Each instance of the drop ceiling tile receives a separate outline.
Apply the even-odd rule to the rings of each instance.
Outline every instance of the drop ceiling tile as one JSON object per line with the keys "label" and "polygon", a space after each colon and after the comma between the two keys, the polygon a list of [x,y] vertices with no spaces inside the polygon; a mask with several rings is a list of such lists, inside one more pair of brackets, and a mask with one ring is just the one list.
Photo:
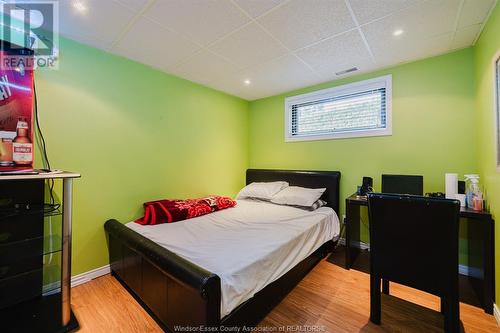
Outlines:
{"label": "drop ceiling tile", "polygon": [[[402,39],[424,39],[431,36],[435,36],[453,31],[458,10],[459,5],[459,1],[455,0],[433,0],[402,11],[396,15],[392,15],[383,19],[369,24],[363,27],[363,30],[367,32],[371,37],[375,37],[382,41],[389,39],[395,40]],[[402,29],[405,33],[398,38],[394,38],[392,34],[395,29]]]}
{"label": "drop ceiling tile", "polygon": [[156,56],[149,54],[145,54],[138,49],[124,47],[120,46],[113,47],[112,53],[126,58],[141,64],[146,65],[159,70],[163,70],[163,68],[158,66],[160,62]]}
{"label": "drop ceiling tile", "polygon": [[364,43],[358,30],[354,30],[326,40],[300,50],[296,54],[313,68],[325,79],[335,79],[340,78],[334,74],[337,72],[356,67],[361,71],[366,69],[373,68],[374,64],[372,59]]}
{"label": "drop ceiling tile", "polygon": [[460,28],[465,27],[484,22],[485,21],[490,10],[494,4],[496,0],[465,0],[461,13],[458,26]]}
{"label": "drop ceiling tile", "polygon": [[212,52],[203,49],[180,65],[175,67],[171,72],[183,78],[207,85],[212,86],[223,83],[235,85],[243,85],[244,78],[238,68]]}
{"label": "drop ceiling tile", "polygon": [[425,0],[349,0],[349,2],[357,19],[359,24],[363,24],[383,17],[392,13],[394,13],[403,9],[423,2]]}
{"label": "drop ceiling tile", "polygon": [[135,15],[134,11],[125,7],[116,1],[88,0],[82,0],[87,7],[87,11],[83,14],[76,11],[72,5],[72,1],[60,1],[59,11],[60,31],[62,35],[72,36],[78,40],[79,36],[83,38],[88,38],[95,37],[107,43],[111,44],[119,35]]}
{"label": "drop ceiling tile", "polygon": [[143,14],[164,26],[180,33],[187,35],[194,41],[202,45],[206,45],[229,33],[237,28],[242,26],[250,20],[243,12],[229,1],[219,0],[158,0]]}
{"label": "drop ceiling tile", "polygon": [[[430,56],[446,52],[450,48],[459,2],[455,0],[433,0],[400,12],[398,15],[392,15],[381,20],[362,26],[362,30],[373,53],[378,64],[385,66],[408,61],[420,59],[425,56]],[[395,37],[391,34],[397,29],[402,29],[404,32],[401,36]]]}
{"label": "drop ceiling tile", "polygon": [[209,86],[212,88],[224,92],[228,94],[242,98],[248,100],[253,100],[258,98],[253,94],[253,90],[252,88],[241,83],[236,84],[221,80],[213,83]]}
{"label": "drop ceiling tile", "polygon": [[243,9],[252,17],[255,18],[261,15],[270,10],[286,0],[235,0],[236,3]]}
{"label": "drop ceiling tile", "polygon": [[458,49],[468,47],[472,45],[476,38],[479,34],[481,30],[481,24],[476,24],[471,26],[458,29],[452,42],[452,49]]}
{"label": "drop ceiling tile", "polygon": [[162,27],[146,18],[141,17],[133,25],[116,46],[116,51],[121,55],[152,66],[156,68],[164,68],[175,64],[179,62],[195,52],[199,47],[179,34]]}
{"label": "drop ceiling tile", "polygon": [[149,1],[150,0],[117,0],[117,1],[126,6],[130,8],[138,11],[142,9]]}
{"label": "drop ceiling tile", "polygon": [[102,40],[97,37],[82,35],[84,34],[79,34],[78,36],[74,36],[70,34],[65,33],[60,35],[62,35],[62,36],[76,41],[80,43],[94,47],[100,49],[108,51],[110,48],[112,44],[110,42]]}
{"label": "drop ceiling tile", "polygon": [[[225,60],[214,54],[205,50],[201,50],[195,57],[189,59],[185,64],[171,68],[163,69],[168,73],[187,80],[201,84],[206,86],[226,93],[235,96],[248,100],[253,100],[259,98],[253,94],[251,88],[243,83],[246,78],[244,74],[230,64],[226,63]],[[210,61],[210,68],[207,68],[205,61]]]}
{"label": "drop ceiling tile", "polygon": [[264,62],[285,54],[288,50],[269,35],[255,23],[251,23],[243,28],[217,42],[210,49],[223,57],[230,60],[242,68],[246,68],[255,64]]}
{"label": "drop ceiling tile", "polygon": [[321,79],[294,55],[289,54],[282,57],[252,68],[245,70],[245,77],[251,80],[250,90],[251,94],[260,98],[266,97],[319,83]]}
{"label": "drop ceiling tile", "polygon": [[355,26],[344,0],[292,0],[257,19],[267,30],[281,41],[289,48],[293,50],[309,45],[322,39],[349,30]]}
{"label": "drop ceiling tile", "polygon": [[453,33],[451,32],[421,40],[403,41],[399,43],[395,43],[380,45],[376,48],[371,47],[377,62],[377,66],[381,68],[418,60],[450,52]]}
{"label": "drop ceiling tile", "polygon": [[223,92],[249,100],[255,98],[251,91],[250,87],[244,84],[245,76],[235,67],[210,51],[202,50],[197,54],[185,63],[172,69],[166,69],[167,72],[177,76],[206,86]]}

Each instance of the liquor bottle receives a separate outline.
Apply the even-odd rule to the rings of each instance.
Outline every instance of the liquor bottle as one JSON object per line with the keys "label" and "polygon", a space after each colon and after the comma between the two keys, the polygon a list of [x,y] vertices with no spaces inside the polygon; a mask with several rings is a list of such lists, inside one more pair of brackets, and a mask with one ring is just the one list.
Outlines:
{"label": "liquor bottle", "polygon": [[29,128],[28,123],[26,118],[20,117],[17,123],[17,135],[14,139],[12,144],[13,148],[13,160],[16,165],[31,165],[33,160],[33,145],[29,137]]}
{"label": "liquor bottle", "polygon": [[14,165],[13,160],[13,149],[12,147],[13,143],[13,139],[11,138],[1,138],[0,141],[0,166],[10,166]]}

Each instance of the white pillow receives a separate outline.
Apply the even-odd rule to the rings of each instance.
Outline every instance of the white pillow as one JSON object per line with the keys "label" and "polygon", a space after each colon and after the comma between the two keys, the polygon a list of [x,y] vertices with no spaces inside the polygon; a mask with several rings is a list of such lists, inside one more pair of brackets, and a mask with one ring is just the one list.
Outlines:
{"label": "white pillow", "polygon": [[291,186],[284,189],[275,195],[270,201],[277,204],[288,205],[293,205],[298,206],[311,207],[322,195],[325,192],[326,188],[320,188],[316,189],[293,186]]}
{"label": "white pillow", "polygon": [[275,182],[254,182],[244,187],[237,195],[237,199],[250,198],[255,198],[263,200],[270,200],[274,195],[289,186],[288,182],[282,181],[277,181]]}

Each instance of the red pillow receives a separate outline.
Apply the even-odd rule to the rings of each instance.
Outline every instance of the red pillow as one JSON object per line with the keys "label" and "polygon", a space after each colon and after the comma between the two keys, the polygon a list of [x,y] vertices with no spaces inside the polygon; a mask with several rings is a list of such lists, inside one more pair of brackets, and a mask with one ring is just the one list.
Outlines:
{"label": "red pillow", "polygon": [[152,225],[175,222],[207,214],[216,211],[236,206],[236,201],[235,201],[228,197],[214,196],[204,198],[181,200],[161,200],[148,202],[144,203],[145,215],[141,218],[134,221],[137,223],[143,225]]}

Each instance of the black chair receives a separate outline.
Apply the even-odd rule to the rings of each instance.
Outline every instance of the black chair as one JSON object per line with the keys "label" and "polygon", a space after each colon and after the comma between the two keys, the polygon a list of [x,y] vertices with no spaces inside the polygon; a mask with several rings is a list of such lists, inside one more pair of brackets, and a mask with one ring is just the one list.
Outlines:
{"label": "black chair", "polygon": [[459,313],[458,278],[458,232],[460,205],[459,201],[406,195],[372,193],[368,195],[369,213],[370,249],[371,253],[370,260],[371,283],[370,288],[371,303],[370,320],[376,324],[380,324],[381,318],[381,279],[384,286],[384,293],[389,293],[389,281],[395,282],[433,294],[441,298],[441,311],[445,316],[444,324],[445,332],[455,333],[459,331],[460,324]]}

